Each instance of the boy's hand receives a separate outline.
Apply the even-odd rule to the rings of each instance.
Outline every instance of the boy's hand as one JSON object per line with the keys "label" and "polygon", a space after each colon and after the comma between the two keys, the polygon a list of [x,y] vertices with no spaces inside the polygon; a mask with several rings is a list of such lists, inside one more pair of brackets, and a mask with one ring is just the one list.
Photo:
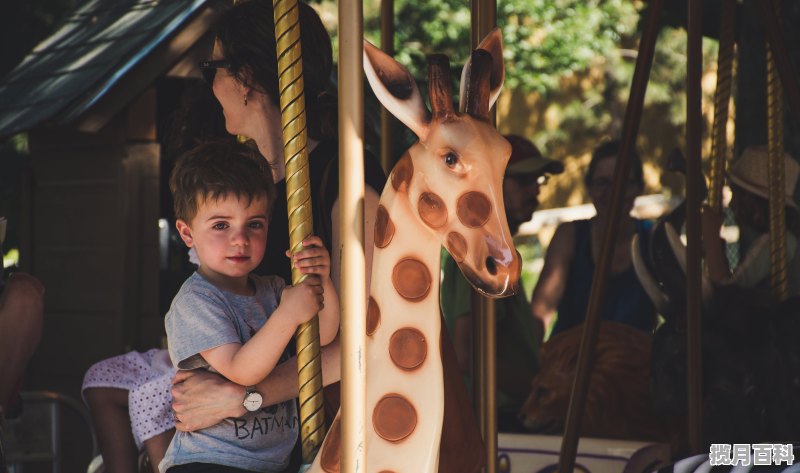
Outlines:
{"label": "boy's hand", "polygon": [[323,288],[321,280],[318,276],[309,276],[298,285],[287,287],[283,290],[280,306],[298,324],[304,323],[311,319],[324,307],[323,298]]}
{"label": "boy's hand", "polygon": [[314,274],[319,276],[324,279],[330,277],[330,264],[331,266],[330,256],[321,239],[316,236],[308,236],[302,243],[303,249],[293,255],[287,250],[286,255],[292,259],[292,266],[297,268],[304,274]]}

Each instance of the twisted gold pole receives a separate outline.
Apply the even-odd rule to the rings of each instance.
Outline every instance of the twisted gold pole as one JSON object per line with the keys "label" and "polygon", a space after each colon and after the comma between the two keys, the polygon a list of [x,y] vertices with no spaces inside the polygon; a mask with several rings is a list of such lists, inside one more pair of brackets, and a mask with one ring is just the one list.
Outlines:
{"label": "twisted gold pole", "polygon": [[[273,4],[277,50],[281,116],[286,167],[287,205],[288,209],[290,246],[292,253],[302,250],[302,241],[312,233],[313,227],[308,161],[307,137],[299,19],[297,0],[275,0]],[[325,436],[318,317],[300,326],[296,335],[299,383],[300,417],[301,423],[300,433],[304,463],[311,463]],[[298,269],[292,267],[292,282],[297,285],[306,278]]]}
{"label": "twisted gold pole", "polygon": [[767,99],[768,121],[768,155],[770,238],[771,281],[773,293],[778,300],[784,299],[788,293],[786,262],[785,207],[785,168],[783,148],[782,111],[782,89],[775,65],[772,48],[767,44]]}
{"label": "twisted gold pole", "polygon": [[714,98],[714,117],[711,137],[710,184],[708,199],[711,207],[717,212],[722,212],[722,190],[727,161],[727,127],[729,104],[731,93],[732,76],[734,53],[734,35],[736,4],[736,0],[725,0],[722,9],[721,25],[718,56],[717,80]]}

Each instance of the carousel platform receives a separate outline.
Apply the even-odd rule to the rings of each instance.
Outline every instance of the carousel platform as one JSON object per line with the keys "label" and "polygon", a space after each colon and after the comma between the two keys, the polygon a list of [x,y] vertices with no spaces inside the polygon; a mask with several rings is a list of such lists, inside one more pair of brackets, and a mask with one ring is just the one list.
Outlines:
{"label": "carousel platform", "polygon": [[[583,438],[579,441],[575,467],[575,472],[590,473],[638,473],[655,471],[671,463],[669,444],[660,443],[602,439]],[[558,462],[562,438],[558,436],[500,433],[498,440],[498,472],[503,473],[545,473],[557,471]]]}

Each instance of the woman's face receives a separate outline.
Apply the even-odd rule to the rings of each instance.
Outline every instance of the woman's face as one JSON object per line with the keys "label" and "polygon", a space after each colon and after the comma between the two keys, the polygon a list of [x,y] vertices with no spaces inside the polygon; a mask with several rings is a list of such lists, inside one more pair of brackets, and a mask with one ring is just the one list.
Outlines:
{"label": "woman's face", "polygon": [[[227,68],[218,68],[214,80],[212,89],[215,96],[223,108],[226,124],[226,128],[229,133],[239,135],[247,135],[244,125],[248,122],[245,118],[247,109],[244,103],[245,94],[248,92],[245,86],[237,79],[232,74]],[[220,43],[215,41],[212,56],[212,60],[225,60]]]}
{"label": "woman's face", "polygon": [[[594,173],[589,183],[588,193],[596,209],[598,216],[605,216],[609,210],[614,173],[617,158],[614,156],[600,159],[595,166]],[[628,180],[623,205],[623,214],[628,215],[633,208],[635,198],[642,193],[642,187],[631,175]]]}

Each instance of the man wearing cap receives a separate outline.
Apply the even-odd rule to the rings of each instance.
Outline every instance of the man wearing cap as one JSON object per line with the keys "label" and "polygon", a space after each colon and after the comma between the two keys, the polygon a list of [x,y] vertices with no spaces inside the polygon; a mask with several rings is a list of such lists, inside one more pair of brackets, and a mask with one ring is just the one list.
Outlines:
{"label": "man wearing cap", "polygon": [[[530,305],[524,293],[520,291],[514,296],[496,301],[497,339],[497,383],[498,429],[502,431],[522,431],[516,415],[529,393],[531,380],[538,370],[538,338],[534,333],[535,328],[531,315]],[[562,173],[564,168],[562,163],[545,158],[531,141],[516,135],[505,135],[513,149],[507,165],[503,185],[503,194],[506,216],[511,234],[515,235],[521,224],[530,220],[539,203],[538,196],[541,185],[545,183],[548,175]],[[442,264],[443,274],[440,296],[442,311],[452,338],[462,373],[468,378],[471,371],[470,357],[472,336],[471,297],[471,288],[458,269],[454,260],[443,250]],[[468,390],[472,387],[471,380],[465,379]]]}

